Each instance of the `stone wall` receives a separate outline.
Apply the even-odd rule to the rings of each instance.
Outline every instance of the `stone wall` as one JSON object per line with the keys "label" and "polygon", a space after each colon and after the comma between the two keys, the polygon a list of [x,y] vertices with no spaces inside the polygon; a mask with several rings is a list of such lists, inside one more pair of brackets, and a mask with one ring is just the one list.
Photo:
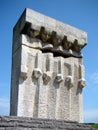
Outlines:
{"label": "stone wall", "polygon": [[84,124],[81,124],[77,122],[68,121],[60,120],[56,120],[50,119],[52,120],[46,119],[40,119],[26,118],[20,117],[22,118],[18,117],[0,117],[0,130],[95,130],[93,129],[88,125]]}

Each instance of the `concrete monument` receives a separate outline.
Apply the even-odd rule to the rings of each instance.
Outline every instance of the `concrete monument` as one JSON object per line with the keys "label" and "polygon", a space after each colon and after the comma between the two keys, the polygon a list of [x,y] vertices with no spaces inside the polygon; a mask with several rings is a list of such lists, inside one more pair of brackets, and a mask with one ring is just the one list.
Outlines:
{"label": "concrete monument", "polygon": [[70,120],[75,121],[82,122],[82,90],[86,83],[85,80],[84,67],[82,61],[82,56],[81,52],[82,48],[86,45],[87,41],[87,33],[76,28],[58,21],[54,19],[41,14],[27,8],[23,13],[19,20],[15,26],[13,32],[13,39],[12,62],[12,67],[11,90],[11,104],[10,109],[11,107],[10,114],[12,115],[19,116],[23,116],[37,118],[59,119],[66,120]]}

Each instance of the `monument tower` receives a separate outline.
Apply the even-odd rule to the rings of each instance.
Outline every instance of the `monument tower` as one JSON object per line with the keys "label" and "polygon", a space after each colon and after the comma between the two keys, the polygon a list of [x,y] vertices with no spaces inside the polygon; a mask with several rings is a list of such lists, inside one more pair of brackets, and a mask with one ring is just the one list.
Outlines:
{"label": "monument tower", "polygon": [[84,66],[83,66],[81,50],[86,45],[87,41],[87,36],[86,32],[80,30],[67,24],[65,24],[54,19],[46,16],[27,8],[23,13],[19,20],[15,26],[13,31],[12,66],[11,90],[11,107],[10,114],[16,116],[21,116],[37,118],[60,119],[82,122],[82,90],[85,85]]}

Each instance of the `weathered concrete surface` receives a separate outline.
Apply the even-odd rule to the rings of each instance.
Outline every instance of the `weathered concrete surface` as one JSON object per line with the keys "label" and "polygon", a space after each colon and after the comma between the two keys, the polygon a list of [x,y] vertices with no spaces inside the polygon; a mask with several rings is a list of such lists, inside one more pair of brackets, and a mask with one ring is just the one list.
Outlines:
{"label": "weathered concrete surface", "polygon": [[85,74],[84,67],[82,61],[81,49],[86,45],[87,40],[86,38],[87,34],[84,32],[68,25],[38,13],[29,9],[26,9],[16,25],[14,29],[13,38],[13,43],[12,64],[12,68],[11,91],[11,115],[18,116],[32,117],[37,118],[58,119],[71,120],[81,122],[83,121],[82,108],[82,88],[86,85],[85,78]]}
{"label": "weathered concrete surface", "polygon": [[20,117],[22,118],[18,117],[0,117],[0,130],[94,130],[96,129],[92,129],[89,125],[83,124],[81,124],[77,122],[68,121],[64,120],[60,120],[46,119],[40,119],[26,118]]}
{"label": "weathered concrete surface", "polygon": [[[49,49],[53,52],[59,52],[59,50],[61,54],[64,55],[80,57],[81,56],[80,51],[87,43],[87,33],[74,27],[56,20],[47,16],[44,15],[32,10],[27,8],[23,13],[19,20],[14,28],[14,41],[17,41],[17,43],[14,43],[13,50],[14,53],[21,44],[25,44],[28,46],[41,49],[42,50],[47,49],[47,46],[45,45],[50,44],[48,45],[48,49],[51,48]],[[39,43],[37,45],[33,43],[33,45],[30,43],[32,43],[32,39],[31,38],[36,38],[40,39],[42,42],[42,46],[41,43]],[[26,37],[22,35],[21,37],[20,33],[23,34],[30,36],[28,38],[26,35]],[[27,42],[23,43],[22,43],[20,39],[23,39]]]}

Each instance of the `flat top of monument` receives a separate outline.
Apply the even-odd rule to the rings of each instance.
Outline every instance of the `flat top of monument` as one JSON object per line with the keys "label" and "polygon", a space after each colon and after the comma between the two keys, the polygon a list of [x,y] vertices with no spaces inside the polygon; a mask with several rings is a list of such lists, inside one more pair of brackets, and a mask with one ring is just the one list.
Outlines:
{"label": "flat top of monument", "polygon": [[[57,34],[61,36],[63,35],[67,35],[69,39],[73,39],[73,36],[77,38],[75,39],[80,39],[80,40],[82,39],[86,44],[87,42],[87,34],[86,32],[81,30],[77,28],[64,23],[59,21],[55,19],[42,14],[31,9],[27,8],[26,8],[23,13],[18,22],[18,24],[21,20],[25,22],[30,22],[32,25],[31,24],[32,28],[37,29],[38,29],[42,26],[45,27],[46,30],[50,32],[50,31],[54,31],[58,33]],[[23,25],[23,22],[22,23]]]}
{"label": "flat top of monument", "polygon": [[23,34],[28,35],[28,29],[30,32],[30,29],[32,34],[31,38],[36,38],[38,34],[41,38],[42,42],[46,42],[50,40],[48,39],[51,39],[53,44],[57,45],[61,45],[62,47],[62,43],[64,45],[64,49],[66,50],[71,49],[75,51],[76,52],[80,52],[83,47],[87,44],[87,34],[86,32],[74,27],[59,21],[55,19],[49,17],[33,10],[28,8],[26,8],[18,21],[14,28],[14,32],[15,31],[20,34]]}

